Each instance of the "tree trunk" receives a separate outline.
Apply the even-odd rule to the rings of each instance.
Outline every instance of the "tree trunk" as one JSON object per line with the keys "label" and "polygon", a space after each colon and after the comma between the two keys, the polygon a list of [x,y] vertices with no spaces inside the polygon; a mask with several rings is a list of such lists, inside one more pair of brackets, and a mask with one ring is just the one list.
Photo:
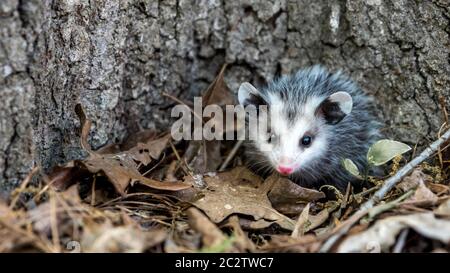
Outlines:
{"label": "tree trunk", "polygon": [[444,119],[439,104],[439,97],[450,98],[450,36],[450,4],[449,0],[413,1],[349,0],[345,1],[263,0],[229,1],[217,0],[95,0],[1,0],[0,5],[0,132],[0,192],[6,193],[18,184],[29,171],[35,161],[47,168],[62,162],[83,156],[79,143],[79,122],[74,111],[74,105],[80,102],[94,123],[91,141],[94,147],[117,141],[142,128],[165,128],[169,123],[169,109],[175,103],[159,94],[165,92],[187,101],[199,93],[211,82],[223,63],[229,63],[225,78],[232,90],[236,91],[241,81],[251,81],[257,85],[278,76],[312,64],[321,63],[332,69],[342,69],[349,74],[368,92],[375,96],[388,136],[412,144],[419,143],[424,144],[435,137]]}

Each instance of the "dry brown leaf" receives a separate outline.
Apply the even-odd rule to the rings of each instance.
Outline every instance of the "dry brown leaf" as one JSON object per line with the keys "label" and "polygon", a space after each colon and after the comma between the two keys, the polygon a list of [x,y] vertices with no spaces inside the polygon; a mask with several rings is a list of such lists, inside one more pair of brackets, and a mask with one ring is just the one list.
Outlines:
{"label": "dry brown leaf", "polygon": [[417,187],[421,184],[425,183],[425,181],[430,181],[431,177],[430,176],[423,173],[421,169],[415,169],[410,175],[405,177],[396,187],[404,192],[406,192]]}
{"label": "dry brown leaf", "polygon": [[428,182],[430,183],[426,183],[427,187],[434,193],[438,195],[446,194],[450,193],[450,187],[446,185],[435,183]]}
{"label": "dry brown leaf", "polygon": [[215,104],[220,106],[231,105],[236,105],[236,100],[234,94],[230,92],[230,91],[224,80],[224,73],[226,69],[226,64],[221,69],[219,73],[214,80],[210,85],[202,97],[203,101],[203,106]]}
{"label": "dry brown leaf", "polygon": [[[303,210],[297,222],[297,233],[292,233],[293,238],[294,237],[300,237],[304,235],[306,233],[315,229],[320,226],[327,221],[330,215],[330,213],[333,209],[329,210],[331,209],[326,208],[322,210],[317,214],[313,215],[309,213],[309,207],[305,207],[305,209],[308,208],[308,210]],[[308,211],[308,213],[305,212]]]}
{"label": "dry brown leaf", "polygon": [[[213,171],[216,171],[222,162],[222,158],[220,148],[221,141],[215,140],[210,141],[191,141],[185,155],[186,160],[196,174],[200,174]],[[227,105],[236,105],[237,102],[234,94],[229,89],[224,80],[224,73],[227,65],[224,65],[219,73],[203,95],[203,107],[210,105],[217,105],[223,109]],[[242,124],[236,122],[236,120],[231,120],[226,119],[226,115],[223,115],[223,119],[221,120],[214,118],[211,125],[218,133],[222,134],[226,132],[227,128],[232,128],[233,131],[238,129]],[[209,118],[204,118],[203,122],[208,122]],[[226,122],[231,122],[230,124],[226,124]]]}
{"label": "dry brown leaf", "polygon": [[414,194],[409,198],[404,201],[407,203],[414,202],[415,205],[433,205],[438,201],[438,197],[426,186],[426,181],[430,181],[431,177],[423,173],[420,169],[417,169],[412,172],[412,174],[404,178],[402,182],[397,186],[400,189],[405,192],[415,188]]}
{"label": "dry brown leaf", "polygon": [[143,185],[156,189],[174,191],[190,188],[192,185],[182,182],[163,182],[144,177],[138,172],[136,163],[126,154],[118,155],[100,155],[92,154],[90,157],[82,161],[76,161],[76,164],[82,168],[86,168],[90,173],[101,173],[107,176],[116,189],[119,194],[125,194],[125,190],[130,183],[138,182]]}
{"label": "dry brown leaf", "polygon": [[142,164],[147,165],[153,161],[151,160],[155,160],[159,158],[162,152],[166,149],[171,138],[170,134],[166,134],[156,139],[151,139],[144,143],[138,142],[136,146],[130,149],[126,153],[128,154],[135,160],[142,163]]}
{"label": "dry brown leaf", "polygon": [[201,212],[197,208],[192,207],[187,209],[186,213],[189,219],[189,225],[195,230],[201,234],[202,236],[203,247],[214,247],[219,245],[227,238],[218,227],[213,223]]}
{"label": "dry brown leaf", "polygon": [[81,174],[79,169],[75,168],[73,162],[69,162],[66,166],[60,167],[62,166],[57,166],[53,168],[51,172],[48,176],[48,185],[52,185],[53,188],[58,191],[62,191],[66,189],[75,183],[76,183]]}
{"label": "dry brown leaf", "polygon": [[81,241],[81,251],[88,253],[141,253],[147,249],[163,242],[167,236],[167,232],[162,229],[158,229],[147,231],[143,231],[134,225],[130,225],[114,227],[108,222],[100,224],[91,223],[85,225],[85,229]]}
{"label": "dry brown leaf", "polygon": [[207,188],[202,192],[205,196],[192,203],[197,207],[204,211],[214,223],[221,223],[225,218],[232,214],[243,214],[252,216],[256,220],[262,219],[276,223],[282,227],[289,230],[293,230],[295,223],[294,221],[273,209],[269,201],[261,184],[258,185],[258,181],[250,181],[245,179],[254,176],[251,172],[244,168],[236,168],[231,171],[217,174],[216,176],[208,177],[203,178],[207,184]]}
{"label": "dry brown leaf", "polygon": [[[76,105],[76,110],[80,118],[82,125],[81,143],[83,148],[91,155],[87,159],[74,161],[75,165],[82,170],[85,169],[94,174],[100,173],[107,176],[119,194],[124,195],[126,189],[130,183],[138,182],[143,185],[156,189],[174,191],[188,188],[192,185],[182,182],[162,182],[142,176],[138,170],[138,166],[135,161],[136,157],[145,162],[149,162],[153,159],[157,158],[165,148],[170,138],[170,135],[164,135],[163,137],[148,141],[137,148],[132,148],[131,151],[127,151],[115,154],[100,154],[92,150],[87,140],[88,135],[91,123],[86,117],[80,105]],[[142,154],[143,157],[137,157],[136,154]],[[144,153],[148,153],[148,158],[143,155]],[[141,153],[141,148],[143,148]]]}
{"label": "dry brown leaf", "polygon": [[324,209],[315,215],[309,215],[308,222],[308,226],[306,226],[305,231],[306,232],[313,230],[320,226],[327,221],[330,215],[330,211],[328,209]]}
{"label": "dry brown leaf", "polygon": [[294,229],[291,235],[291,236],[295,238],[303,236],[305,232],[308,223],[310,207],[310,203],[308,203],[305,208],[304,208],[297,221]]}
{"label": "dry brown leaf", "polygon": [[188,158],[189,165],[195,174],[201,174],[209,172],[215,172],[220,165],[222,161],[221,155],[220,148],[221,141],[215,140],[217,141],[192,141],[190,142],[186,152],[187,155],[191,154],[193,155],[189,160]]}
{"label": "dry brown leaf", "polygon": [[404,228],[412,228],[418,233],[428,238],[438,240],[446,244],[450,242],[450,221],[436,218],[433,213],[418,213],[416,214],[394,216],[379,220],[371,227],[365,231],[348,237],[339,245],[338,252],[365,252],[372,248],[376,244],[381,251],[388,251],[390,247],[394,244],[397,236]]}
{"label": "dry brown leaf", "polygon": [[234,245],[235,245],[237,249],[241,252],[251,251],[251,252],[255,250],[256,248],[255,244],[249,239],[247,234],[243,231],[241,226],[239,217],[236,215],[234,215],[229,218],[229,224],[233,230],[233,234],[235,237]]}
{"label": "dry brown leaf", "polygon": [[434,210],[434,213],[439,216],[443,216],[450,217],[450,199],[447,199],[447,200],[440,204],[439,207]]}
{"label": "dry brown leaf", "polygon": [[420,184],[418,188],[416,190],[413,196],[407,199],[404,203],[413,202],[414,202],[415,205],[419,206],[427,206],[436,204],[437,201],[438,203],[439,198],[429,189],[424,185],[426,184]]}
{"label": "dry brown leaf", "polygon": [[317,236],[310,234],[296,238],[292,237],[288,235],[281,235],[273,234],[270,241],[261,247],[261,251],[268,252],[280,251],[283,252],[295,252],[304,253],[317,252],[320,246],[320,242],[317,237]]}
{"label": "dry brown leaf", "polygon": [[244,218],[240,218],[239,221],[240,226],[245,229],[253,230],[264,229],[270,227],[273,223],[274,225],[274,221],[269,221],[262,219],[256,220],[256,221]]}
{"label": "dry brown leaf", "polygon": [[284,214],[298,214],[302,210],[306,203],[316,201],[325,197],[324,193],[319,191],[302,187],[294,183],[288,179],[280,176],[275,173],[266,179],[265,184],[271,184],[273,185],[269,192],[268,196],[273,207]]}
{"label": "dry brown leaf", "polygon": [[112,153],[116,153],[122,151],[126,151],[131,149],[137,145],[139,143],[145,143],[152,140],[158,139],[158,136],[161,136],[160,132],[159,132],[154,129],[145,129],[138,132],[131,134],[120,144],[120,148],[119,150],[115,152],[110,152]]}
{"label": "dry brown leaf", "polygon": [[285,215],[293,216],[298,215],[302,212],[306,205],[306,203],[280,203],[271,205],[279,212]]}

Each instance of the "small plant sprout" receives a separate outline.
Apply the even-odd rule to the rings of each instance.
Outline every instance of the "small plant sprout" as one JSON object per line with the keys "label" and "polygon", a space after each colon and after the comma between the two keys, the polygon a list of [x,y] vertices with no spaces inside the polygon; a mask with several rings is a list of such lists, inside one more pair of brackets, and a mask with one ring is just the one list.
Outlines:
{"label": "small plant sprout", "polygon": [[[370,166],[380,166],[385,164],[396,157],[405,153],[411,150],[411,147],[403,143],[392,140],[384,139],[376,142],[369,148],[367,155],[367,161]],[[347,158],[343,160],[343,165],[346,170],[354,176],[363,179],[358,168],[354,162],[350,159]]]}

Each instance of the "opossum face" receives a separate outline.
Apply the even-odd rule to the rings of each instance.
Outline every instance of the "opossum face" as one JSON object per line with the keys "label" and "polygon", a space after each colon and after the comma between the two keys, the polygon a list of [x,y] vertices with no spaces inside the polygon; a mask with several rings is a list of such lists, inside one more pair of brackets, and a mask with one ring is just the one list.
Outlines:
{"label": "opossum face", "polygon": [[318,164],[327,152],[331,128],[341,121],[352,109],[352,98],[347,92],[336,92],[329,96],[310,96],[305,102],[298,104],[284,99],[278,94],[273,92],[262,94],[249,83],[243,83],[239,90],[239,103],[245,107],[249,105],[259,106],[267,105],[268,113],[259,113],[257,117],[268,123],[267,130],[249,130],[249,135],[260,153],[264,155],[271,167],[283,175],[289,175],[295,172],[301,173]]}

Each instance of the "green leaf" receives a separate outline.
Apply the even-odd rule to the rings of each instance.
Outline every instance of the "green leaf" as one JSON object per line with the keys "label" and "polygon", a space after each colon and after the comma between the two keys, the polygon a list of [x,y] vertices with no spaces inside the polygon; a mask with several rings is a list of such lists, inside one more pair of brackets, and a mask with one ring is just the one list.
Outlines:
{"label": "green leaf", "polygon": [[371,146],[367,154],[367,159],[370,164],[377,166],[383,165],[395,157],[411,150],[411,147],[403,143],[392,140],[384,139],[378,141]]}
{"label": "green leaf", "polygon": [[347,158],[343,160],[343,165],[346,170],[354,176],[360,178],[361,178],[360,173],[356,164],[350,159]]}

